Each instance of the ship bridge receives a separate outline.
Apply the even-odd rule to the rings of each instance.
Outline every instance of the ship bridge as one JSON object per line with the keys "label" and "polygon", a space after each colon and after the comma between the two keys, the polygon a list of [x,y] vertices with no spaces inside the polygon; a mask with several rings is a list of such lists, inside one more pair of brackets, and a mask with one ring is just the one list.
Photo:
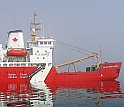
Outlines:
{"label": "ship bridge", "polygon": [[28,58],[30,62],[40,63],[41,62],[46,64],[46,66],[52,66],[52,56],[53,56],[52,54],[53,48],[55,44],[55,40],[51,37],[45,37],[43,36],[37,37],[37,35],[36,31],[41,30],[40,26],[41,22],[41,21],[36,22],[36,13],[34,13],[34,20],[35,21],[31,22],[31,33],[32,39],[28,41],[27,40],[27,44]]}
{"label": "ship bridge", "polygon": [[30,48],[35,47],[33,46],[38,47],[45,47],[43,46],[47,47],[51,47],[50,48],[54,47],[55,43],[55,40],[51,38],[40,37],[36,37],[36,40],[34,41],[27,41],[27,47]]}

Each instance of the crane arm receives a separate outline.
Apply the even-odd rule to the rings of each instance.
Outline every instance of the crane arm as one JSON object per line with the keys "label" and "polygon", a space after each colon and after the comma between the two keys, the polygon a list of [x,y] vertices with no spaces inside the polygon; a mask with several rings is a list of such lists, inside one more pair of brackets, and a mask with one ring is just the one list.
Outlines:
{"label": "crane arm", "polygon": [[97,57],[98,58],[99,57],[97,53],[93,53],[92,55],[86,56],[86,57],[75,60],[68,62],[66,62],[66,63],[55,66],[57,68],[68,65],[73,64],[77,62],[80,62],[86,59],[93,57]]}

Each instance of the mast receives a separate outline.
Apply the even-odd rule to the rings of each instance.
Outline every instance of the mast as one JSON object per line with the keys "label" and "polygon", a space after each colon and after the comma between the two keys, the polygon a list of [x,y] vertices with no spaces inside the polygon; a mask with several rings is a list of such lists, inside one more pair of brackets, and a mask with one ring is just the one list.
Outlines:
{"label": "mast", "polygon": [[100,43],[100,61],[102,64],[102,47]]}
{"label": "mast", "polygon": [[36,18],[37,14],[35,10],[34,12],[34,21],[32,23],[30,20],[30,24],[31,26],[30,27],[31,31],[32,41],[35,41],[36,36],[36,32],[37,30],[41,30],[41,27],[37,25],[40,25],[41,23],[41,21],[36,22]]}

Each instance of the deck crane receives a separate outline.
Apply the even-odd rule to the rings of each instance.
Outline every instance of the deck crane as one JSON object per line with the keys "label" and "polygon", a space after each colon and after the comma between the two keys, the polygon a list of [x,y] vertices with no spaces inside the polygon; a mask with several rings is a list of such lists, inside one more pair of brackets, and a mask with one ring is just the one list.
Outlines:
{"label": "deck crane", "polygon": [[[86,59],[96,57],[98,60],[99,57],[97,53],[93,53],[92,55],[86,56],[86,57],[75,60],[61,64],[60,64],[54,67],[58,68],[63,66],[70,65],[75,63],[80,62]],[[99,67],[99,66],[101,63],[102,62],[98,62],[93,66]]]}

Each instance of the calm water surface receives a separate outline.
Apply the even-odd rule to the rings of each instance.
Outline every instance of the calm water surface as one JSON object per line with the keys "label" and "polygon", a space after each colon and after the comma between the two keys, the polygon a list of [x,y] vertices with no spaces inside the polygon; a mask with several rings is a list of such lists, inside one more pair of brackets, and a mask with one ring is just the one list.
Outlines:
{"label": "calm water surface", "polygon": [[31,85],[32,84],[22,83],[1,83],[0,88],[0,107],[123,107],[124,105],[124,94],[123,96],[124,89],[124,85],[123,87],[124,81],[120,80],[116,80],[114,81],[106,81],[92,82],[72,83],[48,83],[46,84],[42,83]]}

